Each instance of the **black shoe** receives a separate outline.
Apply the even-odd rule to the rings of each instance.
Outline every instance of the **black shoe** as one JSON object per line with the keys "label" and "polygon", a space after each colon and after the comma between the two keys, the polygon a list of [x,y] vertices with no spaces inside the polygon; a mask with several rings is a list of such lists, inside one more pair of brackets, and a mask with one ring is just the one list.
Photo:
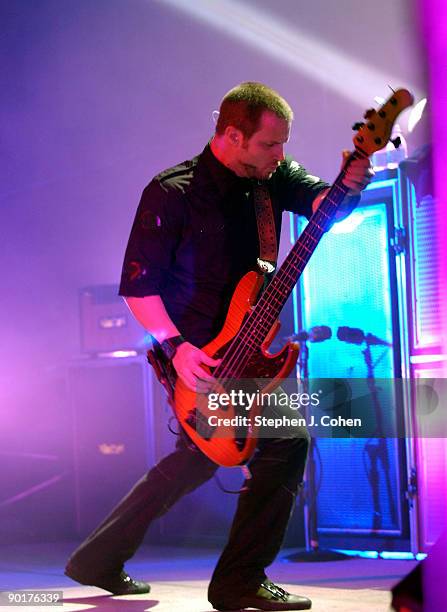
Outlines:
{"label": "black shoe", "polygon": [[82,584],[93,586],[109,591],[115,595],[127,595],[142,594],[150,592],[150,586],[148,583],[141,581],[133,580],[124,570],[117,574],[102,576],[97,578],[84,576],[70,566],[66,566],[65,575]]}
{"label": "black shoe", "polygon": [[248,608],[252,608],[264,611],[282,611],[307,610],[311,608],[312,604],[311,600],[304,596],[292,595],[269,580],[265,580],[255,594],[240,596],[238,600],[230,604],[213,606],[222,612],[236,612]]}

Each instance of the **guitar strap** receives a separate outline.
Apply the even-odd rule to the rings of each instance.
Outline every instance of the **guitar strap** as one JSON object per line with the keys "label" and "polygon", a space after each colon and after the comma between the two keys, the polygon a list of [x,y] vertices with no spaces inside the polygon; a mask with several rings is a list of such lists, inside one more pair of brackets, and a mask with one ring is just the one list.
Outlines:
{"label": "guitar strap", "polygon": [[253,192],[260,247],[260,255],[257,259],[258,266],[261,272],[265,274],[270,274],[275,271],[277,262],[277,243],[275,225],[271,199],[268,188],[264,182],[256,181],[254,184],[254,190]]}

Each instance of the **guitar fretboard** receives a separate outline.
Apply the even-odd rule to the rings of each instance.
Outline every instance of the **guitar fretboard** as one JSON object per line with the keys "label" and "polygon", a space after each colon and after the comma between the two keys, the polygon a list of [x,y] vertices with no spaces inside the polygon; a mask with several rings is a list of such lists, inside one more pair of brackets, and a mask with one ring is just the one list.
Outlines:
{"label": "guitar fretboard", "polygon": [[342,183],[347,166],[353,159],[364,156],[356,150],[351,156],[318,208],[312,216],[304,230],[270,283],[265,290],[259,300],[227,350],[220,365],[214,370],[214,377],[237,377],[237,372],[256,350],[258,350],[280,313],[309,260],[324,234],[330,227],[337,211],[344,199],[349,189]]}

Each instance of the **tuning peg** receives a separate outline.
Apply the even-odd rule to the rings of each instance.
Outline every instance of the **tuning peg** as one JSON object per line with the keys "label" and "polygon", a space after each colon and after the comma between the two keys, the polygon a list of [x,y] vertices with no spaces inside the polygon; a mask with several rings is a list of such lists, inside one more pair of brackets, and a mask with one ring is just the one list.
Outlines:
{"label": "tuning peg", "polygon": [[363,122],[357,122],[352,125],[352,130],[357,131],[365,125],[365,123]]}
{"label": "tuning peg", "polygon": [[372,108],[367,110],[366,110],[364,114],[364,118],[367,119],[368,119],[375,114],[376,111]]}
{"label": "tuning peg", "polygon": [[400,146],[401,142],[401,138],[398,136],[395,138],[390,140],[396,149]]}

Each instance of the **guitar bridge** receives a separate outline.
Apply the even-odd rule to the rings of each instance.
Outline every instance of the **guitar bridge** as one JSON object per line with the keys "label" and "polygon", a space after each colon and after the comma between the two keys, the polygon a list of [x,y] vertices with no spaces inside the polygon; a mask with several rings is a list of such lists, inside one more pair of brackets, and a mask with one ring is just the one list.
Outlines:
{"label": "guitar bridge", "polygon": [[186,417],[185,422],[187,424],[192,428],[205,440],[209,440],[212,438],[216,428],[215,426],[210,426],[207,419],[200,411],[197,407],[192,408],[194,409],[189,410],[188,416]]}

